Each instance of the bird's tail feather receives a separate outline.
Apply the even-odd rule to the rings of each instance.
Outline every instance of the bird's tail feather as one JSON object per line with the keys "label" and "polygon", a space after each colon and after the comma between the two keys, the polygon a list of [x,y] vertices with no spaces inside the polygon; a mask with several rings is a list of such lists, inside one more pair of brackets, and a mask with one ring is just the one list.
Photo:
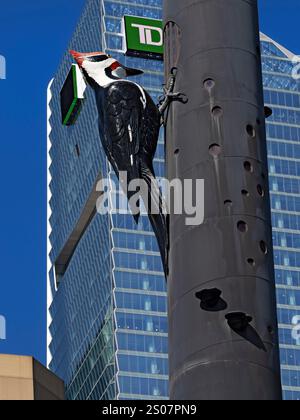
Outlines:
{"label": "bird's tail feather", "polygon": [[[139,175],[139,169],[135,166],[132,171],[117,172],[117,176],[119,180],[121,188],[124,194],[127,195],[128,203],[129,208],[137,225],[140,217],[140,206],[139,193],[139,189],[138,185],[140,176]],[[129,186],[133,181],[137,183],[136,190],[132,191],[128,189]]]}
{"label": "bird's tail feather", "polygon": [[[130,210],[137,225],[139,223],[140,213],[140,209],[139,188],[139,172],[137,167],[136,166],[134,170],[130,172],[128,170],[127,175],[128,179],[127,180],[127,188],[130,184],[133,189],[133,191],[127,191],[127,196]],[[132,183],[133,181],[135,184],[134,186]]]}
{"label": "bird's tail feather", "polygon": [[168,221],[167,210],[153,170],[142,163],[141,166],[141,175],[146,184],[145,188],[141,187],[140,193],[145,205],[150,221],[158,242],[166,277],[168,276],[168,251],[169,247],[168,226]]}

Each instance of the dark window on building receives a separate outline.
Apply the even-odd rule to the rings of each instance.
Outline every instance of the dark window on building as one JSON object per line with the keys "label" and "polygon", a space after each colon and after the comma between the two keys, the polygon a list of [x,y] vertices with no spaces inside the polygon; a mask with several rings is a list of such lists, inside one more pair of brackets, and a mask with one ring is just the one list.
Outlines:
{"label": "dark window on building", "polygon": [[75,149],[75,151],[78,158],[80,155],[80,148],[78,144],[76,144]]}

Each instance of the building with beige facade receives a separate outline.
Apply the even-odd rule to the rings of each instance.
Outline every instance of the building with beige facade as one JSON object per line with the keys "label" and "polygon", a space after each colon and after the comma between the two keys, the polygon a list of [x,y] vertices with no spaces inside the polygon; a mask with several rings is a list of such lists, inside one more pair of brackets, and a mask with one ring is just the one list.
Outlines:
{"label": "building with beige facade", "polygon": [[64,382],[34,359],[32,357],[8,355],[0,355],[0,400],[64,400]]}

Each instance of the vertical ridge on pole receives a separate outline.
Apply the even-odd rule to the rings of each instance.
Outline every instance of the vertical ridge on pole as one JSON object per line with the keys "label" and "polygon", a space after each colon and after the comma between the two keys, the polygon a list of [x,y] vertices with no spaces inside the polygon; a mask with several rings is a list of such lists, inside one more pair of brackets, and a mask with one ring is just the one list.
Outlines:
{"label": "vertical ridge on pole", "polygon": [[255,0],[164,0],[166,78],[174,65],[178,68],[175,90],[187,94],[189,104],[173,103],[169,111],[166,127],[167,170],[169,179],[205,179],[205,222],[200,226],[190,227],[185,224],[186,215],[170,214],[169,330],[170,352],[170,385],[171,399],[178,400],[281,400],[281,389],[270,205],[268,186],[268,172],[257,4]]}

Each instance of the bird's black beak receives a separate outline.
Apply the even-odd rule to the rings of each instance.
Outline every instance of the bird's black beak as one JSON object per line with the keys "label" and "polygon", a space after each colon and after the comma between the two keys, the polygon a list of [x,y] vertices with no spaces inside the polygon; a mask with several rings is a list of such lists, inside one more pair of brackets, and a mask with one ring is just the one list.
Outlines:
{"label": "bird's black beak", "polygon": [[136,76],[144,74],[144,72],[142,70],[136,69],[125,67],[124,68],[126,72],[126,76],[128,77],[132,76]]}

